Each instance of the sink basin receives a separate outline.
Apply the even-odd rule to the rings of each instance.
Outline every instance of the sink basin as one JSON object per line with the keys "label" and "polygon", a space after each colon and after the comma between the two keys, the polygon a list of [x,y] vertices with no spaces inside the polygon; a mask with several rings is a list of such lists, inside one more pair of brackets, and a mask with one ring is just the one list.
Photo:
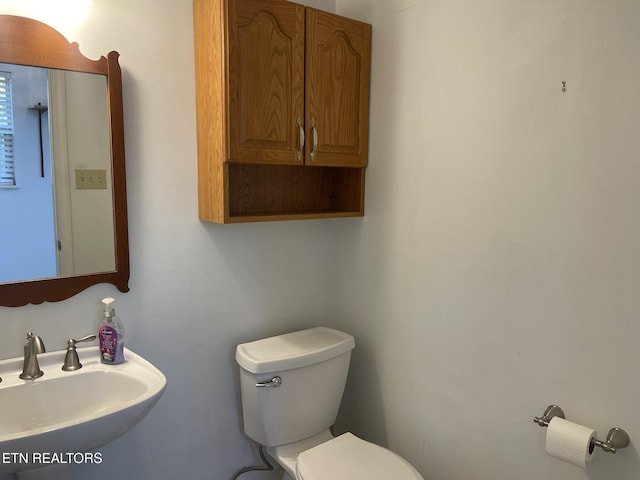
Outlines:
{"label": "sink basin", "polygon": [[66,351],[48,352],[37,356],[44,375],[34,380],[20,380],[19,375],[22,371],[23,357],[0,361],[0,426],[0,473],[17,472],[59,465],[66,466],[91,461],[93,457],[83,454],[106,444],[128,431],[148,413],[164,391],[167,379],[155,366],[125,347],[125,363],[113,366],[101,364],[97,345],[76,349],[83,367],[79,370],[68,372],[61,370]]}

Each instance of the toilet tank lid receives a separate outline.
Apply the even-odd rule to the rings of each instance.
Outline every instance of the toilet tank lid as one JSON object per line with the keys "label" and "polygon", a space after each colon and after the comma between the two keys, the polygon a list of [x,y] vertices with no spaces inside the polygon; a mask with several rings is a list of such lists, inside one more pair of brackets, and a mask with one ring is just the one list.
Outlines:
{"label": "toilet tank lid", "polygon": [[309,329],[303,330],[263,339],[238,345],[236,349],[236,361],[241,367],[250,372],[256,374],[277,372],[306,366],[336,357],[351,350],[356,346],[353,336],[337,330],[325,327],[316,327]]}

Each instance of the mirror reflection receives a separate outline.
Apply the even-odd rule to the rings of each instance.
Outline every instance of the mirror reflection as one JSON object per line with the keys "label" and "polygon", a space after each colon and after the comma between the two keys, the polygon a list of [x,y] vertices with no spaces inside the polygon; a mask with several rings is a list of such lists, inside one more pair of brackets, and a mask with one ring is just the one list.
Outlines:
{"label": "mirror reflection", "polygon": [[109,114],[106,75],[0,63],[0,207],[2,223],[0,230],[0,283],[71,276],[114,271],[116,267]]}

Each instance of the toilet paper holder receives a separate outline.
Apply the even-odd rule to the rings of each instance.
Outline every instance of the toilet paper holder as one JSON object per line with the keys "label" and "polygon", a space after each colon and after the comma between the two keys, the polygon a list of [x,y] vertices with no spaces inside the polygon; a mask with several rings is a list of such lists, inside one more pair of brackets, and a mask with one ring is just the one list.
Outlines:
{"label": "toilet paper holder", "polygon": [[[592,438],[592,446],[596,446],[607,452],[615,454],[617,450],[629,446],[630,442],[630,438],[626,432],[623,429],[616,427],[609,429],[605,442],[597,439],[598,438]],[[565,418],[565,414],[561,408],[555,405],[549,405],[545,411],[542,417],[534,417],[533,421],[542,427],[548,427],[549,423],[553,417]]]}

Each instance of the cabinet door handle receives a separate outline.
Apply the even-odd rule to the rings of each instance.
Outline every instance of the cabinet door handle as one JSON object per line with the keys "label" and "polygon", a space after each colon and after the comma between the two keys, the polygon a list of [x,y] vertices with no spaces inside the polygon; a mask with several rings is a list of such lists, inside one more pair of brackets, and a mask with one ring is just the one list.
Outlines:
{"label": "cabinet door handle", "polygon": [[297,161],[302,161],[303,157],[304,145],[305,139],[305,135],[303,123],[301,117],[297,117],[297,124],[299,128],[299,148],[297,152],[296,153],[296,157]]}
{"label": "cabinet door handle", "polygon": [[310,157],[311,161],[315,161],[315,157],[317,153],[318,141],[318,131],[316,127],[316,124],[315,117],[311,117],[311,128],[313,139],[313,144],[312,149],[310,153]]}

